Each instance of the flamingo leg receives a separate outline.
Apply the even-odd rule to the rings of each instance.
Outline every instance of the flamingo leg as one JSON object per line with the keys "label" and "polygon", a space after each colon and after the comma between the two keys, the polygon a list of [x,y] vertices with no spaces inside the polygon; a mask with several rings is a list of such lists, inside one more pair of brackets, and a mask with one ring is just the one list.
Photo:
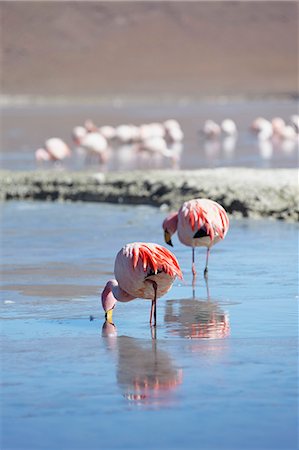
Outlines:
{"label": "flamingo leg", "polygon": [[210,248],[207,248],[206,260],[206,264],[204,272],[205,279],[208,275],[208,263],[210,251]]}
{"label": "flamingo leg", "polygon": [[195,259],[195,249],[196,248],[192,247],[192,271],[193,277],[192,284],[194,287],[195,283],[196,276]]}
{"label": "flamingo leg", "polygon": [[[156,326],[157,312],[156,304],[157,296],[157,284],[155,281],[151,280],[146,280],[152,283],[154,291],[154,297],[152,301],[151,307],[150,318],[150,325]],[[154,318],[154,322],[153,324],[153,320]]]}

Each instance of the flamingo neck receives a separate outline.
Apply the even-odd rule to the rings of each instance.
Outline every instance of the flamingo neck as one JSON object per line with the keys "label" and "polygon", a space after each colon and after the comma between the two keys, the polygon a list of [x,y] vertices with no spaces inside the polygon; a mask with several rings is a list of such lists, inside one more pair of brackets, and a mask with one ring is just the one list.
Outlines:
{"label": "flamingo neck", "polygon": [[113,285],[112,289],[112,293],[116,300],[122,302],[127,302],[132,300],[136,298],[128,293],[120,287],[116,280],[116,284]]}
{"label": "flamingo neck", "polygon": [[178,221],[178,213],[176,212],[168,215],[164,222],[163,226],[165,230],[166,230],[172,235],[177,231]]}

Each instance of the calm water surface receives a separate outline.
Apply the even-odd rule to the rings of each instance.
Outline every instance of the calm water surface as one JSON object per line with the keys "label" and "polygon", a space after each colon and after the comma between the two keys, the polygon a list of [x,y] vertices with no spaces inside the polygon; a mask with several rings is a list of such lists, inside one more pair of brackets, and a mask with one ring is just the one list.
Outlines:
{"label": "calm water surface", "polygon": [[191,285],[191,251],[174,239],[174,248],[184,273],[184,281],[176,281],[172,289],[158,304],[158,324],[155,340],[148,325],[150,303],[143,300],[117,305],[114,315],[115,325],[105,325],[100,305],[100,293],[107,279],[113,276],[114,256],[123,244],[133,241],[151,241],[163,244],[161,223],[165,213],[157,209],[143,206],[134,207],[103,204],[75,204],[10,202],[2,206],[2,384],[2,449],[99,449],[116,448],[139,449],[297,449],[297,406],[297,225],[270,221],[232,220],[228,236],[211,253],[208,292],[202,275],[205,259],[204,250],[197,252],[198,279],[194,292]]}

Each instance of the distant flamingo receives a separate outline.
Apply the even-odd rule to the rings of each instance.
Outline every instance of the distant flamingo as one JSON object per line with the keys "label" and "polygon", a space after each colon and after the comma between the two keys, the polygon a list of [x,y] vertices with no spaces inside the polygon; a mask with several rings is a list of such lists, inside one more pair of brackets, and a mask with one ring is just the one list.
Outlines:
{"label": "distant flamingo", "polygon": [[221,129],[226,136],[235,136],[237,133],[237,127],[234,121],[230,119],[224,119],[221,124]]}
{"label": "distant flamingo", "polygon": [[145,124],[141,124],[139,128],[139,136],[140,140],[145,140],[155,138],[164,138],[165,136],[165,129],[163,125],[159,123],[154,122],[154,123]]}
{"label": "distant flamingo", "polygon": [[171,157],[173,156],[173,152],[168,148],[167,143],[164,138],[158,137],[154,137],[152,138],[144,139],[144,140],[137,144],[136,145],[136,149],[139,151],[143,151],[147,152],[151,154],[160,154],[166,157]]}
{"label": "distant flamingo", "polygon": [[131,143],[139,139],[139,128],[136,126],[132,124],[122,124],[124,125],[119,125],[115,130],[115,136],[118,141],[122,144]]}
{"label": "distant flamingo", "polygon": [[71,156],[71,150],[64,141],[59,138],[51,138],[46,140],[43,148],[36,149],[35,156],[37,161],[60,161],[66,158]]}
{"label": "distant flamingo", "polygon": [[184,134],[178,121],[177,121],[173,119],[169,119],[164,122],[165,133],[165,137],[167,141],[174,142],[180,142],[184,139]]}
{"label": "distant flamingo", "polygon": [[164,235],[166,243],[172,246],[171,236],[177,231],[179,239],[184,245],[192,247],[192,264],[193,282],[196,276],[195,263],[195,247],[199,246],[203,246],[207,247],[206,265],[204,273],[207,277],[208,269],[208,263],[210,248],[226,236],[229,226],[229,220],[225,210],[220,204],[212,200],[200,198],[186,201],[178,211],[167,216],[163,223]]}
{"label": "distant flamingo", "polygon": [[117,301],[123,302],[127,302],[136,298],[151,299],[152,301],[150,317],[150,324],[151,326],[154,318],[154,327],[156,324],[156,302],[158,298],[166,294],[171,287],[176,276],[182,279],[182,273],[176,258],[171,252],[162,246],[152,243],[145,243],[135,242],[124,246],[117,254],[114,267],[115,279],[108,281],[102,293],[102,305],[106,315],[106,320],[112,322],[112,313]]}
{"label": "distant flamingo", "polygon": [[273,135],[275,135],[280,136],[282,132],[286,125],[284,120],[282,118],[278,117],[274,117],[271,121],[273,131]]}
{"label": "distant flamingo", "polygon": [[215,122],[212,120],[206,120],[204,123],[203,127],[202,132],[206,138],[210,139],[214,139],[219,137],[221,133],[221,129],[219,125]]}
{"label": "distant flamingo", "polygon": [[266,119],[262,117],[257,117],[252,123],[250,128],[253,133],[256,134],[257,138],[262,141],[267,140],[271,138],[273,134],[273,127],[271,122]]}
{"label": "distant flamingo", "polygon": [[78,126],[73,129],[72,137],[75,143],[79,146],[84,149],[89,153],[98,156],[100,160],[100,162],[105,163],[107,160],[107,155],[108,145],[107,141],[102,134],[98,131],[94,131],[88,132],[85,127]]}
{"label": "distant flamingo", "polygon": [[116,131],[114,127],[108,125],[104,125],[99,128],[100,133],[109,141],[114,139],[116,135]]}

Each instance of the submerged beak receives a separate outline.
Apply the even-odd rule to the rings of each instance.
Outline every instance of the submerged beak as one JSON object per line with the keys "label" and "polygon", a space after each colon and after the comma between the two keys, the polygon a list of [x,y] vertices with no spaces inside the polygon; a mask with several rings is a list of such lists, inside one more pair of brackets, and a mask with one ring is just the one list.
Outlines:
{"label": "submerged beak", "polygon": [[169,245],[173,247],[173,245],[171,239],[170,233],[166,230],[164,232],[164,236],[165,242]]}
{"label": "submerged beak", "polygon": [[112,324],[113,323],[112,318],[113,312],[113,308],[109,310],[105,313],[105,320],[110,323]]}

